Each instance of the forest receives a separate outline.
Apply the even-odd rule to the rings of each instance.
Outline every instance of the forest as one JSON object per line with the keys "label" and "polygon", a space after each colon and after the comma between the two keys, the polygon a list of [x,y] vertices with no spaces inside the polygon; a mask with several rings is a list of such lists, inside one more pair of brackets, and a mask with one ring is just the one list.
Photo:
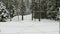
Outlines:
{"label": "forest", "polygon": [[9,20],[12,21],[12,18],[16,16],[18,16],[18,20],[19,19],[19,15],[23,16],[22,17],[22,20],[24,20],[24,16],[27,15],[32,14],[32,20],[35,19],[39,19],[40,22],[40,19],[47,19],[60,20],[60,14],[59,10],[60,4],[60,0],[0,0],[0,22],[6,22],[7,19],[11,19]]}

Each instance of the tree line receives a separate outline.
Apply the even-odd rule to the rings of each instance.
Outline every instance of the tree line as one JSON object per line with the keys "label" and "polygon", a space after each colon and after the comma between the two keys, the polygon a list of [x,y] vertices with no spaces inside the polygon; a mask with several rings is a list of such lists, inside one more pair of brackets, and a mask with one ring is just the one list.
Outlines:
{"label": "tree line", "polygon": [[[41,17],[43,20],[45,17],[46,19],[54,19],[55,21],[56,17],[57,17],[58,11],[57,11],[57,8],[59,7],[60,4],[58,2],[57,0],[31,0],[31,5],[30,5],[30,9],[32,14],[32,21],[34,17],[34,19],[39,19],[40,22]],[[26,6],[29,6],[28,4],[29,4],[27,0],[27,5],[25,4],[26,2],[25,2],[26,0],[24,1],[24,0],[4,0],[2,1],[5,4],[7,10],[8,10],[10,16],[9,17],[10,17],[10,22],[12,17],[13,18],[15,16],[18,15],[18,19],[19,19],[19,15],[21,15],[22,16],[22,20],[24,20],[23,16],[25,15],[25,12],[26,12]],[[19,13],[19,12],[21,12]],[[19,11],[20,10],[20,11]],[[21,13],[21,14],[20,14]]]}

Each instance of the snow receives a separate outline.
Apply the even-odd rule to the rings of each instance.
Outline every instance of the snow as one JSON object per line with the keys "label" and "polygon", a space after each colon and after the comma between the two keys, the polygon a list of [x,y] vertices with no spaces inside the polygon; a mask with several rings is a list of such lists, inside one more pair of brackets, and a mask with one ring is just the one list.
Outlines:
{"label": "snow", "polygon": [[24,16],[24,21],[21,20],[21,16],[19,16],[19,22],[18,20],[18,16],[15,16],[14,19],[13,17],[11,22],[7,22],[3,23],[1,21],[0,26],[0,30],[1,30],[0,34],[59,34],[59,21],[57,21],[46,19],[41,19],[41,21],[38,21],[38,19],[34,19],[32,22],[31,18],[31,14],[29,15]]}
{"label": "snow", "polygon": [[[31,14],[29,15],[25,15],[24,17],[24,21],[32,21],[31,18],[32,20]],[[18,20],[18,16],[15,16],[13,19],[12,17],[12,21],[17,21],[15,22],[20,21],[22,21],[22,16],[20,15]]]}

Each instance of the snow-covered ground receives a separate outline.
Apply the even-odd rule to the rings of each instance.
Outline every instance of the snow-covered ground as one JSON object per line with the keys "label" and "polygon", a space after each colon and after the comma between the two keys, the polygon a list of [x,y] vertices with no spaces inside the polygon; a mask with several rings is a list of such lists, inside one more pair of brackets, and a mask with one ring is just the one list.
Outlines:
{"label": "snow-covered ground", "polygon": [[21,16],[19,16],[19,22],[18,20],[18,16],[15,16],[14,19],[13,17],[11,22],[1,23],[0,24],[0,34],[59,34],[59,21],[57,21],[46,19],[41,19],[40,23],[37,18],[35,21],[35,18],[32,22],[31,17],[31,15],[27,15],[25,16],[24,17],[24,21],[21,20]]}

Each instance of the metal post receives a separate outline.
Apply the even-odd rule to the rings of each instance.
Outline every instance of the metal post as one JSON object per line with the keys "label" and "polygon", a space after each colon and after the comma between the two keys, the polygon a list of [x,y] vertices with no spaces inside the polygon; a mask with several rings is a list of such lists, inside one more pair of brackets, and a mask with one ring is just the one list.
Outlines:
{"label": "metal post", "polygon": [[41,7],[40,9],[40,0],[39,1],[39,22],[40,20],[40,15],[41,17],[40,11]]}
{"label": "metal post", "polygon": [[11,11],[9,5],[10,7],[10,0],[8,0],[8,9],[10,13],[9,14],[10,22],[11,20]]}
{"label": "metal post", "polygon": [[[20,5],[19,3],[21,2],[17,3],[18,7],[18,10]],[[19,20],[19,9],[18,11],[18,22]],[[19,1],[20,0],[18,0],[18,1]]]}
{"label": "metal post", "polygon": [[33,7],[34,9],[34,4],[35,0],[32,0],[32,8],[33,6],[32,11],[32,21],[34,17],[34,11]]}
{"label": "metal post", "polygon": [[[33,19],[33,8],[32,10],[32,21]],[[32,1],[32,7],[33,5],[33,0]]]}
{"label": "metal post", "polygon": [[22,10],[21,8],[22,12],[22,22],[23,20],[23,0],[22,1]]}

